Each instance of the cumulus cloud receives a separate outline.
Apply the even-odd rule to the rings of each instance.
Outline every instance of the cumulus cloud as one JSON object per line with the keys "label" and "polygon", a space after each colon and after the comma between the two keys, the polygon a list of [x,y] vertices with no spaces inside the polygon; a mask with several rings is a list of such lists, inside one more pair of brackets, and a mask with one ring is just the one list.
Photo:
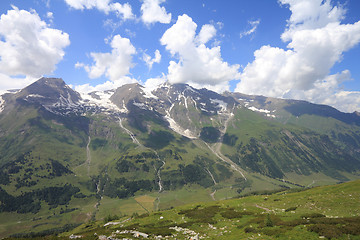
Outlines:
{"label": "cumulus cloud", "polygon": [[134,14],[132,13],[132,9],[130,4],[129,3],[121,4],[117,2],[113,3],[112,0],[65,0],[65,1],[70,7],[78,10],[91,9],[97,9],[100,11],[104,12],[106,14],[110,14],[108,13],[113,12],[125,20],[135,18]]}
{"label": "cumulus cloud", "polygon": [[345,70],[340,73],[335,74],[327,76],[323,81],[319,81],[315,83],[315,87],[306,91],[302,91],[294,89],[288,92],[284,97],[289,97],[299,99],[310,99],[315,102],[333,106],[346,112],[351,112],[359,108],[360,104],[360,92],[352,91],[344,91],[339,87],[343,82],[351,80],[351,75],[349,70]]}
{"label": "cumulus cloud", "polygon": [[332,0],[279,0],[280,4],[288,6],[292,14],[288,22],[288,27],[286,31],[281,36],[284,41],[291,41],[292,35],[301,30],[321,29],[321,28],[325,27],[330,23],[339,23],[344,17],[346,10],[340,6],[332,6],[331,1]]}
{"label": "cumulus cloud", "polygon": [[144,87],[151,91],[155,89],[160,85],[165,83],[167,80],[165,75],[164,75],[161,77],[147,79],[146,83],[145,81]]}
{"label": "cumulus cloud", "polygon": [[251,27],[249,30],[245,31],[240,33],[240,38],[242,38],[246,36],[250,35],[256,32],[257,28],[260,23],[260,20],[256,20],[254,21],[250,21],[248,22]]}
{"label": "cumulus cloud", "polygon": [[141,10],[142,16],[141,14],[141,19],[144,23],[148,25],[151,24],[158,22],[166,24],[170,23],[171,19],[171,13],[167,13],[165,8],[160,6],[160,4],[166,2],[166,0],[143,0],[143,4],[141,6]]}
{"label": "cumulus cloud", "polygon": [[216,36],[216,29],[213,25],[209,24],[204,24],[206,25],[203,25],[197,37],[196,36],[196,41],[201,44],[205,44],[209,41],[214,37]]}
{"label": "cumulus cloud", "polygon": [[230,65],[222,60],[220,46],[216,46],[212,48],[208,48],[205,44],[216,35],[216,30],[214,26],[204,25],[201,29],[199,35],[196,34],[197,24],[188,16],[185,14],[178,17],[177,22],[165,32],[160,41],[172,55],[174,57],[178,59],[178,61],[170,61],[168,69],[168,73],[167,77],[170,83],[187,83],[197,87],[208,87],[212,90],[219,91],[219,92],[229,90],[228,81],[239,78],[239,65]]}
{"label": "cumulus cloud", "polygon": [[126,84],[135,83],[139,82],[135,79],[128,76],[124,76],[122,77],[116,81],[107,81],[103,83],[93,86],[88,83],[86,84],[73,86],[75,87],[73,88],[77,91],[81,93],[88,93],[96,91],[102,91],[116,89]]}
{"label": "cumulus cloud", "polygon": [[156,50],[154,54],[155,55],[154,58],[150,58],[152,57],[145,53],[143,53],[143,61],[145,62],[149,69],[152,69],[152,65],[155,63],[160,63],[161,59],[161,55],[159,50]]}
{"label": "cumulus cloud", "polygon": [[[283,41],[288,42],[287,49],[278,48],[269,46],[264,46],[254,52],[255,60],[247,65],[244,69],[241,75],[241,81],[237,86],[236,91],[252,94],[260,94],[275,97],[281,97],[303,99],[319,103],[330,104],[344,111],[353,111],[349,104],[342,104],[346,101],[341,100],[342,97],[348,99],[353,96],[353,102],[358,102],[359,94],[347,94],[341,88],[341,84],[351,78],[345,78],[343,74],[349,71],[337,74],[329,75],[331,68],[338,62],[342,60],[343,53],[350,49],[360,42],[360,21],[353,24],[340,24],[346,11],[340,7],[332,7],[330,1],[314,0],[281,0],[280,2],[287,5],[292,12],[287,28],[281,37]],[[337,103],[334,102],[335,98]]]}
{"label": "cumulus cloud", "polygon": [[[105,84],[104,87],[113,84],[116,86],[120,86],[127,83],[135,81],[125,75],[130,74],[130,70],[133,66],[132,57],[137,51],[128,38],[123,38],[119,35],[115,35],[112,40],[110,44],[111,48],[112,48],[111,52],[103,53],[99,53],[91,52],[90,55],[94,61],[94,65],[87,65],[83,63],[76,63],[75,66],[77,68],[84,68],[90,78],[98,78],[104,75],[109,78],[110,82]],[[98,88],[102,88],[100,85]]]}
{"label": "cumulus cloud", "polygon": [[1,95],[9,90],[14,90],[21,89],[29,85],[39,79],[40,78],[29,77],[31,76],[21,77],[11,77],[8,75],[4,74],[0,72],[0,95]]}
{"label": "cumulus cloud", "polygon": [[13,6],[13,9],[2,15],[0,21],[0,88],[20,88],[25,86],[45,74],[49,74],[53,72],[57,63],[62,60],[65,53],[64,49],[70,44],[69,35],[57,29],[49,28],[46,22],[42,21],[39,16],[34,10],[30,12],[24,10],[20,10]]}

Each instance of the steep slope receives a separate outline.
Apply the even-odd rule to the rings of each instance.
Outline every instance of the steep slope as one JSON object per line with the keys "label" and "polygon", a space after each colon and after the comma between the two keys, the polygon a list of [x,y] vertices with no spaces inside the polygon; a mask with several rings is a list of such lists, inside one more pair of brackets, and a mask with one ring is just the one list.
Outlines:
{"label": "steep slope", "polygon": [[[321,173],[331,178],[341,181],[346,181],[349,179],[341,173],[352,173],[356,174],[360,167],[359,162],[359,144],[355,142],[353,146],[348,145],[344,147],[345,143],[331,137],[325,134],[320,134],[311,130],[305,130],[297,126],[291,125],[284,125],[276,122],[258,118],[258,114],[243,108],[238,110],[233,120],[229,125],[228,131],[223,140],[224,144],[222,150],[227,156],[246,170],[253,172],[259,172],[270,177],[281,179],[290,179],[294,182],[297,178],[296,175],[301,176],[305,179],[312,174]],[[295,182],[305,185],[306,181],[300,182]]]}

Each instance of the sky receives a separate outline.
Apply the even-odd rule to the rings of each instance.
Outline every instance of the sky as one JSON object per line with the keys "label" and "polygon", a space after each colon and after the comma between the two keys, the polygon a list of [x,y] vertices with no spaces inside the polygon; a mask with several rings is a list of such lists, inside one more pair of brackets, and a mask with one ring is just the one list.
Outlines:
{"label": "sky", "polygon": [[82,92],[113,89],[128,83],[139,83],[147,87],[152,88],[167,81],[171,83],[186,83],[197,88],[207,88],[217,92],[232,91],[263,96],[306,100],[314,103],[330,105],[344,112],[360,111],[360,1],[354,0],[152,0],[0,0],[0,91],[22,88],[44,76],[61,78],[75,90]]}

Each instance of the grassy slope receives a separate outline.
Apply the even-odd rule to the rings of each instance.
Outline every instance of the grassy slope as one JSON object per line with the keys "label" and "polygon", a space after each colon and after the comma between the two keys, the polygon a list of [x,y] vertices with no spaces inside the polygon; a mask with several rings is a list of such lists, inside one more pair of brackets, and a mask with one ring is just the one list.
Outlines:
{"label": "grassy slope", "polygon": [[[138,230],[150,234],[152,239],[157,234],[169,235],[169,239],[184,239],[192,234],[185,234],[169,229],[170,227],[179,226],[193,231],[200,236],[210,239],[317,239],[322,235],[329,237],[335,237],[339,239],[360,239],[359,223],[360,209],[359,199],[360,195],[360,180],[332,186],[325,186],[299,192],[281,192],[270,195],[264,195],[252,196],[209,203],[201,203],[184,206],[165,211],[142,215],[118,225],[102,228],[103,222],[98,222],[83,225],[69,233],[63,234],[64,238],[72,234],[81,234],[86,239],[93,239],[94,233],[108,235],[118,230]],[[130,237],[125,234],[117,234],[116,237]],[[120,221],[128,219],[125,215]],[[342,231],[348,231],[348,234],[342,234]]]}
{"label": "grassy slope", "polygon": [[[90,220],[93,215],[97,221],[109,215],[115,214],[119,215],[137,213],[142,214],[154,210],[171,208],[199,201],[212,201],[210,194],[216,190],[214,198],[219,200],[233,197],[237,195],[237,179],[241,178],[239,174],[233,172],[234,176],[208,188],[203,188],[197,185],[191,185],[181,189],[159,193],[155,190],[151,193],[138,192],[135,197],[127,199],[115,199],[104,197],[97,208],[94,207],[98,201],[94,196],[87,199],[74,199],[66,206],[61,206],[51,209],[43,202],[44,207],[38,214],[24,214],[2,213],[0,219],[0,237],[10,233],[35,231],[36,232],[70,223],[80,223]],[[90,176],[106,173],[111,178],[124,177],[136,180],[139,176],[138,172],[120,173],[115,169],[115,160],[126,154],[133,155],[152,150],[135,148],[130,137],[121,130],[115,121],[110,124],[104,124],[105,119],[92,119],[90,130],[91,139],[101,139],[106,140],[107,144],[96,149],[91,148],[92,161],[90,165]],[[83,133],[70,139],[72,144],[67,144],[53,137],[69,131],[64,126],[48,119],[45,123],[52,128],[51,134],[43,134],[37,138],[39,148],[32,151],[35,157],[41,154],[43,162],[50,156],[66,165],[64,150],[76,153],[71,157],[78,160],[70,164],[76,176],[72,175],[63,176],[52,180],[54,185],[72,183],[79,187],[82,193],[88,196],[95,193],[90,191],[83,185],[78,183],[88,181],[87,167],[84,163],[86,159],[86,147],[88,136]],[[161,174],[178,169],[179,164],[187,165],[193,163],[195,156],[199,155],[208,158],[216,163],[223,164],[220,160],[205,147],[199,149],[190,141],[182,141],[181,136],[174,134],[174,140],[163,148],[156,150],[160,153],[170,149],[175,150],[184,158],[179,162],[169,158],[163,160],[167,163]],[[230,123],[228,132],[232,134],[236,133],[244,143],[248,142],[251,135],[260,137],[268,130],[273,127],[280,129],[280,124],[268,122],[249,110],[243,110],[248,112],[244,115],[238,114],[235,118],[237,122],[235,126]],[[242,194],[257,190],[271,190],[279,188],[279,181],[252,173],[247,176],[252,185],[243,189]],[[149,203],[146,203],[146,211],[136,199],[148,193],[153,199],[154,208],[149,207]],[[132,128],[124,122],[123,124],[134,132],[142,143],[146,143],[147,137],[141,137],[141,133]],[[319,176],[311,176],[301,179],[302,183],[316,185],[320,182],[312,183],[312,179]],[[164,127],[153,123],[150,130],[157,131],[169,131]],[[153,180],[155,173],[153,169],[147,174],[140,177]],[[21,190],[26,191],[46,186],[47,182],[42,181],[37,186]],[[322,176],[325,180],[320,184],[333,183],[333,179]],[[13,185],[3,187],[12,192],[16,192]],[[232,152],[224,145],[223,153]],[[59,214],[65,209],[76,209],[72,211]],[[220,172],[214,168],[213,174],[220,176]],[[55,151],[49,146],[59,146]],[[289,179],[298,180],[297,175]],[[31,118],[38,116],[33,112]],[[150,158],[147,162],[154,160]]]}
{"label": "grassy slope", "polygon": [[[348,163],[349,159],[348,152],[352,152],[351,158],[357,155],[353,151],[360,142],[356,143],[357,139],[357,127],[354,126],[354,133],[350,136],[345,136],[349,141],[353,141],[354,148],[348,148],[345,142],[341,142],[335,135],[334,139],[331,135],[330,127],[339,126],[335,131],[336,136],[339,131],[344,130],[343,134],[348,132],[351,127],[336,120],[330,119],[318,119],[318,117],[305,115],[298,122],[299,126],[292,124],[283,124],[266,119],[257,113],[241,108],[237,110],[233,119],[229,124],[227,132],[230,136],[236,137],[236,142],[231,146],[224,144],[222,146],[222,152],[245,169],[250,172],[257,168],[261,173],[272,177],[284,179],[304,185],[313,184],[313,180],[323,184],[331,184],[337,181],[355,180],[359,178],[355,174],[343,174],[344,168],[354,170]],[[317,132],[310,130],[306,130],[309,121],[317,123],[324,122],[323,129],[319,128]],[[335,165],[340,168],[338,172],[334,171]],[[248,168],[251,163],[257,165],[252,167]],[[341,150],[338,152],[334,151],[335,148]],[[332,165],[331,170],[327,168]],[[319,171],[325,173],[320,175]],[[330,134],[328,137],[323,134]],[[249,159],[245,162],[244,163],[244,159]],[[357,166],[360,164],[357,160]]]}

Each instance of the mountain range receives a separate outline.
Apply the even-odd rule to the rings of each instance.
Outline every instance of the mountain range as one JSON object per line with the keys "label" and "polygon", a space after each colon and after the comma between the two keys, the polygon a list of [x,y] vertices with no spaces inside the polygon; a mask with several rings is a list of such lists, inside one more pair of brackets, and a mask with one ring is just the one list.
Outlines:
{"label": "mountain range", "polygon": [[[111,213],[126,213],[159,210],[201,200],[208,201],[222,199],[255,191],[300,187],[302,188],[348,181],[360,178],[360,116],[358,112],[344,113],[325,105],[318,105],[303,101],[271,98],[231,92],[220,94],[204,89],[197,89],[185,84],[163,84],[150,89],[137,84],[129,84],[113,90],[85,94],[76,92],[61,79],[53,78],[42,78],[24,89],[8,92],[0,96],[0,232],[5,232],[0,237],[20,231],[41,230],[54,226],[100,219]],[[142,196],[148,196],[153,207],[146,207],[138,199]],[[23,224],[19,230],[19,220]]]}

